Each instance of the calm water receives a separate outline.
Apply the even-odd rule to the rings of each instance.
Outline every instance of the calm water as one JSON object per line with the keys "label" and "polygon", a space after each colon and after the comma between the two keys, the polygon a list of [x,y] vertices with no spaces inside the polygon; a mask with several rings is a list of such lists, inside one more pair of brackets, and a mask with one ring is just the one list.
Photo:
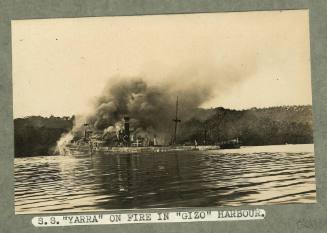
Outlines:
{"label": "calm water", "polygon": [[313,145],[284,145],[275,146],[249,147],[231,150],[199,151],[147,154],[139,155],[135,154],[127,155],[99,155],[91,157],[85,156],[60,156],[24,158],[15,159],[15,193],[16,213],[72,211],[144,208],[195,207],[219,206],[226,205],[289,203],[311,203],[316,201]]}

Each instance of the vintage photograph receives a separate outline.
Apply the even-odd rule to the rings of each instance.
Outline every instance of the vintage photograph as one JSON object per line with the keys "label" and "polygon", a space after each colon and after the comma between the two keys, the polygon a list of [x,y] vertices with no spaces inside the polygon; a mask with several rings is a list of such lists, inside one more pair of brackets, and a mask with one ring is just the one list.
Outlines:
{"label": "vintage photograph", "polygon": [[11,25],[12,33],[12,67],[13,85],[15,210],[16,214],[93,211],[128,209],[192,207],[209,207],[304,203],[316,203],[316,197],[310,57],[309,10],[288,10],[284,11],[264,11],[104,17],[13,20]]}

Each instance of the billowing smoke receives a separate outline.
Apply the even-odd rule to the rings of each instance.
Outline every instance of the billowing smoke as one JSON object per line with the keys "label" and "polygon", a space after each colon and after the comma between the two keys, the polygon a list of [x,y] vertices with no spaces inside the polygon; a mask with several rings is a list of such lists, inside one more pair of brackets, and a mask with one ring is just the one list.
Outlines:
{"label": "billowing smoke", "polygon": [[75,119],[75,125],[73,129],[69,134],[82,136],[84,128],[83,126],[86,122],[89,128],[94,132],[100,132],[104,135],[109,134],[117,134],[123,127],[123,117],[129,116],[132,135],[152,138],[156,138],[160,144],[167,144],[171,139],[174,125],[172,120],[175,118],[176,102],[177,95],[179,98],[179,117],[184,122],[195,117],[204,117],[199,115],[199,107],[214,96],[225,93],[227,89],[234,86],[252,72],[252,67],[248,67],[244,70],[237,68],[236,64],[229,68],[224,67],[211,67],[198,65],[184,70],[179,68],[179,72],[172,74],[168,74],[159,81],[152,82],[150,78],[127,78],[121,77],[111,78],[105,86],[103,91],[96,100],[93,107],[93,111],[89,115]]}
{"label": "billowing smoke", "polygon": [[[140,78],[132,78],[128,79],[111,81],[105,88],[102,94],[96,101],[94,108],[94,112],[85,119],[89,126],[94,131],[101,131],[103,134],[117,132],[123,128],[123,117],[128,116],[131,118],[130,123],[132,134],[144,137],[148,136],[152,138],[156,136],[163,144],[167,143],[170,139],[173,128],[173,118],[175,117],[176,103],[176,99],[179,94],[179,116],[183,115],[183,120],[189,119],[194,116],[199,105],[210,97],[210,89],[200,87],[192,89],[186,88],[187,84],[182,88],[178,89],[169,83],[159,85],[152,85]],[[74,131],[81,131],[82,125],[76,125]]]}
{"label": "billowing smoke", "polygon": [[57,144],[55,150],[55,154],[59,154],[63,155],[66,154],[65,147],[74,137],[73,133],[71,132],[68,133],[63,135],[57,142]]}

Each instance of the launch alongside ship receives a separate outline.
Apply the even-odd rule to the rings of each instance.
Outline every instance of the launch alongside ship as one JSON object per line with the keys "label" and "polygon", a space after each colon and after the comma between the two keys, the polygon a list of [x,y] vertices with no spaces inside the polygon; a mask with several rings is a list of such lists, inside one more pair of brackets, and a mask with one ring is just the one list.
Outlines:
{"label": "launch alongside ship", "polygon": [[195,139],[192,145],[184,145],[178,143],[177,134],[178,125],[181,121],[178,117],[178,98],[177,96],[176,105],[175,117],[172,121],[174,122],[174,130],[169,144],[160,144],[158,138],[154,134],[152,138],[135,134],[130,127],[130,117],[126,115],[123,118],[123,127],[115,132],[114,134],[109,134],[92,130],[88,123],[84,123],[83,137],[74,137],[60,149],[62,155],[67,155],[95,154],[99,153],[103,154],[118,153],[148,153],[159,152],[182,151],[208,150],[229,149],[233,149],[240,148],[241,144],[240,140],[238,138],[210,145],[199,145]]}

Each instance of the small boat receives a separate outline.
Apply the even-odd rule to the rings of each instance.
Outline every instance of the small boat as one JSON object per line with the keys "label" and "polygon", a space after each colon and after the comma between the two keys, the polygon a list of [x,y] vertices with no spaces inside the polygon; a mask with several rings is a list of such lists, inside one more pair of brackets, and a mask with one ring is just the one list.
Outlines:
{"label": "small boat", "polygon": [[241,147],[241,143],[239,139],[237,137],[236,139],[232,139],[230,140],[224,141],[219,144],[221,150],[222,149],[239,149]]}

